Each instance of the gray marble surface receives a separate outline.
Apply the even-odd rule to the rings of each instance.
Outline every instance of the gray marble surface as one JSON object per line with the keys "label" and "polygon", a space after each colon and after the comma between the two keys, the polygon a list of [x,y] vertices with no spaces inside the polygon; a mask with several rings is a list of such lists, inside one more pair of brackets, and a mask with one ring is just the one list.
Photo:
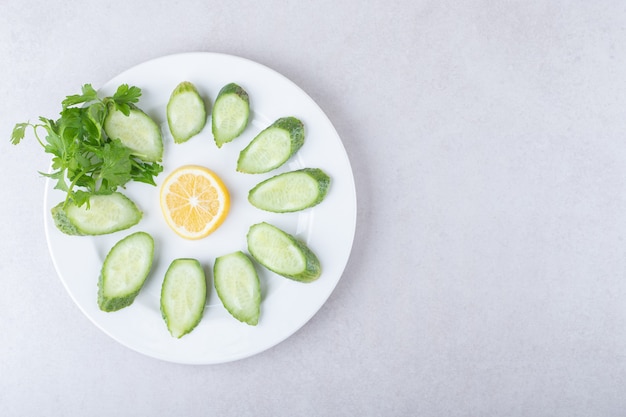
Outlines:
{"label": "gray marble surface", "polygon": [[[626,413],[626,64],[626,5],[620,1],[407,1],[391,2],[110,1],[8,0],[0,8],[0,186],[3,202],[0,206],[0,402],[5,416],[215,415],[230,416],[620,416]],[[14,148],[8,141],[14,123],[57,113],[60,100],[88,81],[98,87],[124,70],[155,57],[189,51],[221,52],[241,56],[271,67],[300,85],[324,110],[342,138],[354,171],[359,209],[353,250],[343,277],[329,299],[308,324],[276,347],[244,360],[212,366],[179,365],[143,356],[117,343],[84,317],[57,277],[45,241],[42,206],[44,181],[36,172],[47,169],[49,160],[33,140]]]}

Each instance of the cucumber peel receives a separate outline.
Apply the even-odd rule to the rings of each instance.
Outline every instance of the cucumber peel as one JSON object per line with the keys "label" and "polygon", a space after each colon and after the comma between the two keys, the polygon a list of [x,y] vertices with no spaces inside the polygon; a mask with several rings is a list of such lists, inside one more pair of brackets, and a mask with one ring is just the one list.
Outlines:
{"label": "cucumber peel", "polygon": [[204,128],[207,118],[207,114],[205,104],[194,84],[188,81],[183,81],[174,89],[169,99],[166,110],[168,125],[173,138],[176,143],[183,143],[200,132]]}
{"label": "cucumber peel", "polygon": [[285,117],[277,120],[257,135],[240,153],[237,163],[237,171],[244,173],[266,173],[281,166],[300,149],[304,142],[304,125],[300,120],[294,117]]}
{"label": "cucumber peel", "polygon": [[223,144],[231,141],[240,135],[245,129],[248,124],[250,111],[249,98],[248,93],[241,87],[233,82],[223,87],[218,94],[212,112],[212,131],[216,144],[220,149]]}
{"label": "cucumber peel", "polygon": [[266,222],[262,222],[251,226],[247,235],[248,250],[254,259],[266,268],[282,276],[296,281],[308,283],[317,280],[321,274],[321,267],[318,258],[305,244],[286,232]]}
{"label": "cucumber peel", "polygon": [[293,212],[312,207],[320,203],[325,197],[328,191],[330,181],[330,177],[319,168],[305,168],[298,170],[279,174],[260,183],[250,190],[248,197],[249,202],[256,207],[263,210],[279,213]]}
{"label": "cucumber peel", "polygon": [[107,312],[116,311],[131,305],[145,283],[152,265],[154,253],[154,239],[146,232],[136,232],[119,241],[111,248],[104,261],[98,283],[98,304],[101,310]]}
{"label": "cucumber peel", "polygon": [[60,203],[50,210],[56,227],[62,232],[69,235],[103,235],[127,229],[137,224],[141,219],[143,215],[134,202],[124,195],[118,192],[100,195],[93,195],[89,197],[88,204],[78,206],[72,201]]}
{"label": "cucumber peel", "polygon": [[243,252],[239,251],[230,254],[221,256],[216,258],[214,266],[214,283],[218,296],[226,309],[233,317],[242,322],[253,326],[258,324],[260,312],[261,294],[259,278],[252,262]]}

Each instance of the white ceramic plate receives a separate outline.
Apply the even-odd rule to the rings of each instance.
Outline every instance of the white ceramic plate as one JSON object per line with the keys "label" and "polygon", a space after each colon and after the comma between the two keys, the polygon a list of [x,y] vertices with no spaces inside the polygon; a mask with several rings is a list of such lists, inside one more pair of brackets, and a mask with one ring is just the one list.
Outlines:
{"label": "white ceramic plate", "polygon": [[[131,184],[124,191],[145,214],[139,224],[130,229],[105,236],[91,237],[66,236],[57,230],[50,217],[50,209],[65,197],[47,183],[44,208],[45,226],[50,252],[59,276],[73,300],[90,320],[118,342],[145,355],[177,363],[202,364],[222,363],[248,357],[276,345],[301,328],[323,305],[341,278],[352,247],[356,221],[356,198],[353,174],[344,147],[332,124],[315,102],[295,84],[273,70],[252,61],[228,55],[211,53],[191,53],[162,57],[131,68],[105,84],[100,91],[101,96],[111,95],[122,82],[140,87],[143,94],[138,105],[161,125],[164,143],[164,171],[157,179],[157,187],[139,183]],[[246,234],[250,225],[262,221],[269,222],[300,238],[317,254],[323,269],[321,277],[313,283],[303,284],[276,275],[257,265],[262,287],[262,300],[259,324],[253,327],[239,322],[227,313],[219,300],[212,284],[212,266],[216,257],[239,250],[247,252]],[[161,183],[169,172],[184,164],[196,164],[208,167],[221,177],[231,193],[231,211],[222,226],[206,238],[198,241],[188,241],[176,235],[167,225],[161,214],[158,195]],[[241,137],[217,149],[212,136],[209,119],[203,131],[182,145],[174,143],[167,126],[165,108],[172,90],[183,80],[192,81],[211,105],[222,87],[230,82],[237,82],[250,94],[251,122]],[[149,232],[155,238],[155,261],[146,284],[131,306],[113,313],[101,312],[97,304],[97,282],[103,259],[113,244],[134,231]],[[171,337],[161,316],[159,300],[163,276],[171,261],[181,257],[197,258],[206,269],[210,292],[202,321],[191,333],[179,339]],[[254,208],[247,200],[247,193],[257,183],[278,173],[305,167],[319,167],[331,176],[331,187],[325,200],[317,206],[299,213],[273,214]],[[256,175],[238,173],[235,168],[238,155],[254,136],[278,117],[295,116],[305,124],[305,144],[286,165],[268,174]]]}

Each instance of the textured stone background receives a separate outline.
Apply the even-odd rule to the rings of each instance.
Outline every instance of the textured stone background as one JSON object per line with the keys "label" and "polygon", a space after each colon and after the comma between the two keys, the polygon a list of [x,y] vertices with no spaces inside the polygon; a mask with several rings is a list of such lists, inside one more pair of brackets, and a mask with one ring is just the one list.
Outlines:
{"label": "textured stone background", "polygon": [[[0,15],[0,234],[0,402],[6,416],[214,415],[237,416],[620,416],[626,411],[626,55],[626,4],[621,1],[366,1],[106,1],[4,1]],[[48,158],[33,141],[14,147],[8,142],[13,123],[56,113],[61,99],[89,81],[98,87],[127,68],[156,57],[187,51],[221,52],[251,58],[280,72],[301,86],[326,112],[342,138],[352,164],[358,195],[358,219],[354,247],[346,271],[327,303],[305,327],[275,348],[241,361],[214,366],[177,365],[142,356],[113,341],[81,314],[57,277],[44,240],[42,205],[44,181],[36,172],[47,170]]]}

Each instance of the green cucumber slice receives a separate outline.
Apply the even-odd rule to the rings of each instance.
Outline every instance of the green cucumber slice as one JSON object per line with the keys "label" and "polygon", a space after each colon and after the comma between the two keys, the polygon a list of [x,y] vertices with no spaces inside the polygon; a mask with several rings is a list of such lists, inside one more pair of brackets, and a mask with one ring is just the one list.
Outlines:
{"label": "green cucumber slice", "polygon": [[214,266],[214,283],[218,296],[226,309],[233,317],[242,322],[252,325],[257,325],[260,313],[261,294],[259,278],[252,262],[243,252],[238,251],[233,253],[216,258]]}
{"label": "green cucumber slice", "polygon": [[207,118],[207,114],[205,104],[194,84],[188,81],[183,81],[174,89],[168,102],[166,110],[168,125],[173,138],[176,143],[183,143],[200,132],[204,128]]}
{"label": "green cucumber slice", "polygon": [[180,338],[193,330],[201,321],[207,298],[207,288],[204,270],[197,259],[180,258],[172,261],[165,275],[161,291],[160,306],[163,318],[171,335],[176,338]]}
{"label": "green cucumber slice", "polygon": [[56,227],[62,232],[69,235],[103,235],[127,229],[137,224],[142,219],[142,213],[135,204],[126,196],[118,192],[112,194],[91,196],[88,203],[79,207],[70,200],[64,208],[64,202],[60,203],[50,210]]}
{"label": "green cucumber slice", "polygon": [[244,173],[263,173],[268,172],[281,166],[293,155],[300,149],[304,142],[304,125],[300,120],[294,117],[285,117],[277,120],[271,125],[258,134],[240,153],[237,163],[237,171]]}
{"label": "green cucumber slice", "polygon": [[120,240],[111,248],[104,261],[98,283],[98,304],[102,311],[110,312],[119,310],[132,304],[146,280],[152,265],[154,253],[154,240],[150,235],[144,232],[136,232]]}
{"label": "green cucumber slice", "polygon": [[263,210],[279,213],[292,212],[298,211],[315,206],[321,202],[326,196],[330,182],[330,177],[319,168],[305,168],[298,170],[279,174],[260,183],[250,190],[248,197],[249,202],[256,207]]}
{"label": "green cucumber slice", "polygon": [[312,282],[319,278],[321,271],[320,263],[316,255],[302,242],[291,235],[276,227],[265,222],[262,222],[251,226],[247,235],[247,241],[248,249],[253,258],[266,268],[282,276],[301,282]]}
{"label": "green cucumber slice", "polygon": [[104,122],[104,129],[106,134],[112,139],[118,139],[133,152],[133,154],[144,161],[151,162],[157,162],[161,161],[163,153],[163,145],[161,131],[156,122],[140,109],[133,105],[130,105],[130,112],[128,116],[116,108],[112,103]]}
{"label": "green cucumber slice", "polygon": [[240,135],[247,126],[250,112],[249,97],[246,91],[241,87],[234,83],[230,83],[222,88],[218,94],[212,112],[212,131],[216,144],[220,149],[223,144],[231,141]]}

